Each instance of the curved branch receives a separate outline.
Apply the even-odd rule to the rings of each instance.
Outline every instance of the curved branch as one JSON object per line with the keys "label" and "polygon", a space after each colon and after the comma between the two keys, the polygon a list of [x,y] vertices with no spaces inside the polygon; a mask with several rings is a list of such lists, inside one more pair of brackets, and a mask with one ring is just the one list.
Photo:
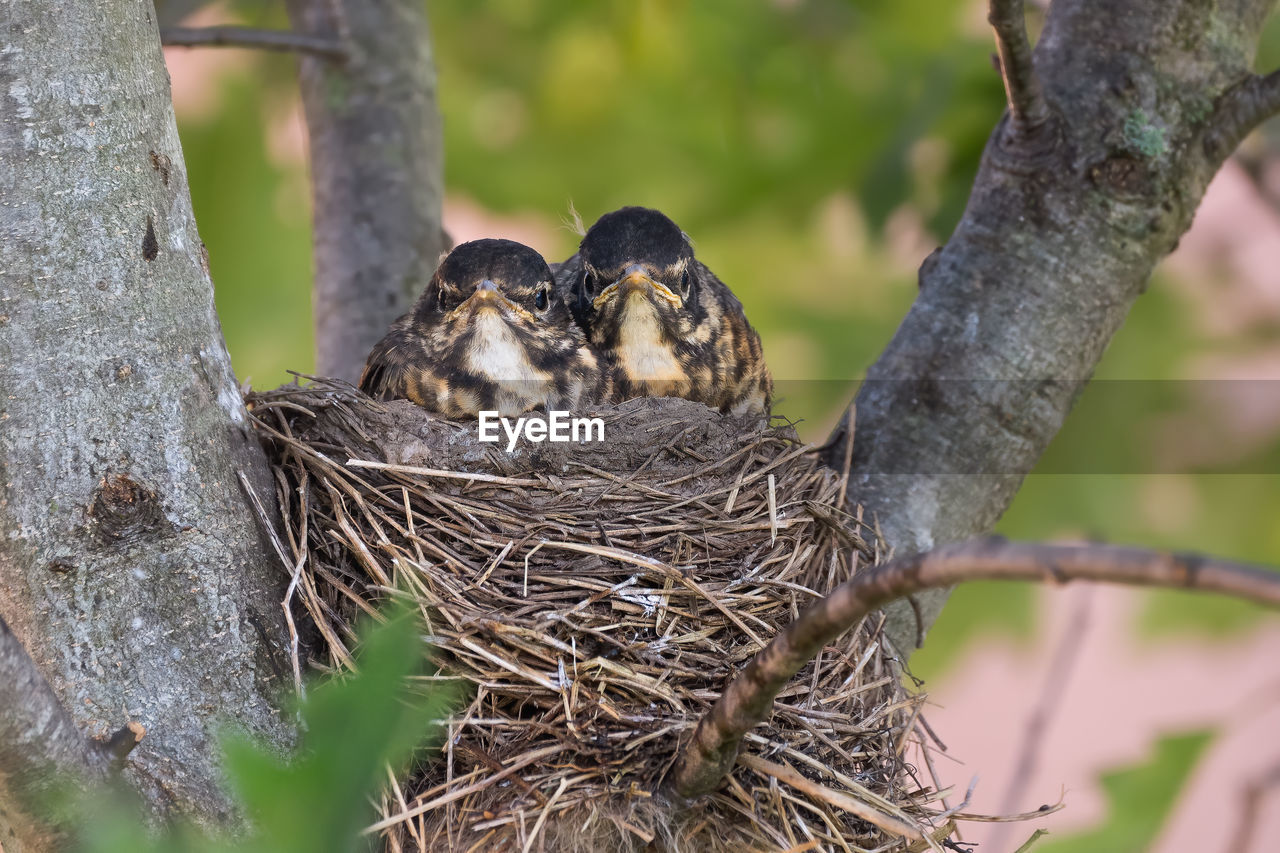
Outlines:
{"label": "curved branch", "polygon": [[1010,127],[1017,134],[1028,135],[1047,121],[1049,113],[1042,86],[1034,66],[1031,47],[1027,33],[1023,0],[990,0],[988,20],[994,30],[1011,121]]}
{"label": "curved branch", "polygon": [[111,765],[109,754],[82,734],[31,658],[5,622],[0,617],[0,802],[10,807],[0,812],[0,827],[6,823],[19,840],[19,849],[43,849],[46,842],[60,838],[63,829],[47,810],[59,786],[69,781],[102,782],[110,775]]}
{"label": "curved branch", "polygon": [[1215,105],[1204,140],[1206,155],[1215,161],[1224,160],[1244,139],[1252,131],[1268,119],[1280,113],[1280,69],[1265,76],[1252,74],[1223,94]]}
{"label": "curved branch", "polygon": [[183,47],[216,46],[251,48],[287,52],[309,53],[335,60],[345,59],[347,55],[346,45],[339,39],[313,35],[287,30],[274,30],[235,26],[212,26],[208,27],[168,27],[160,30],[162,45]]}
{"label": "curved branch", "polygon": [[865,615],[891,601],[924,590],[972,580],[1020,580],[1062,583],[1080,580],[1182,588],[1221,593],[1280,608],[1280,574],[1267,569],[1198,556],[1105,545],[1051,545],[1009,542],[996,538],[976,540],[893,561],[840,585],[777,636],[726,688],[712,709],[702,718],[673,771],[669,784],[679,796],[690,797],[710,792],[733,767],[742,736],[770,715],[774,697],[826,644],[858,623]]}

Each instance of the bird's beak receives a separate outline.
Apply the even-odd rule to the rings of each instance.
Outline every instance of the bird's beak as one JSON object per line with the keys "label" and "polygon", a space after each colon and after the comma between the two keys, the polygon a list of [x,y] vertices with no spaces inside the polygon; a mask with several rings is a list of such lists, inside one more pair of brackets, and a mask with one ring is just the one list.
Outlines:
{"label": "bird's beak", "polygon": [[532,320],[532,315],[515,303],[506,298],[492,280],[485,279],[478,283],[473,293],[454,311],[474,314],[486,308],[497,310],[506,309],[511,312]]}
{"label": "bird's beak", "polygon": [[621,278],[601,291],[593,301],[593,308],[599,309],[616,295],[625,300],[633,294],[637,294],[642,298],[651,298],[651,295],[665,299],[678,307],[682,306],[683,300],[663,284],[655,280],[637,263],[627,268]]}

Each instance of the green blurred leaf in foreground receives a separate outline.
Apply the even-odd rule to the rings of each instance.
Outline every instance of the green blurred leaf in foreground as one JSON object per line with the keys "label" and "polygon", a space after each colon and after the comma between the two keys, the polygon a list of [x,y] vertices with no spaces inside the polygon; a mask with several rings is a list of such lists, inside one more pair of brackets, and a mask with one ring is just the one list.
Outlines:
{"label": "green blurred leaf in foreground", "polygon": [[338,853],[362,848],[360,830],[375,819],[372,799],[387,778],[387,766],[402,770],[416,752],[439,738],[438,721],[446,715],[452,695],[435,681],[427,694],[414,683],[428,668],[419,621],[411,610],[399,605],[388,610],[385,623],[365,627],[357,655],[357,674],[331,678],[313,687],[298,709],[304,732],[300,749],[291,757],[280,757],[242,734],[226,734],[222,738],[228,784],[252,820],[253,830],[246,838],[212,840],[184,826],[172,827],[159,837],[149,836],[131,803],[119,793],[102,795],[84,813],[81,853],[167,853],[171,851],[254,851],[277,853]]}
{"label": "green blurred leaf in foreground", "polygon": [[[1158,743],[1154,757],[1147,763],[1104,774],[1102,781],[1108,800],[1108,816],[1103,826],[1076,835],[1055,838],[1036,845],[1034,853],[1139,853],[1149,848],[1163,826],[1179,794],[1212,736],[1208,731],[1162,738]],[[1179,845],[1179,849],[1195,849],[1194,845],[1186,847]]]}

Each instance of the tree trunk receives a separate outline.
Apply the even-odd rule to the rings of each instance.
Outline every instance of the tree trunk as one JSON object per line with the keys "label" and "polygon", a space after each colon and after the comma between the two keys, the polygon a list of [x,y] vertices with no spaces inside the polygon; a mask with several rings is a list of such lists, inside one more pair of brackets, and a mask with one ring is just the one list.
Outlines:
{"label": "tree trunk", "polygon": [[[908,555],[987,531],[995,524],[1057,431],[1159,260],[1171,251],[1188,227],[1210,178],[1246,131],[1267,113],[1250,104],[1250,88],[1267,82],[1249,74],[1263,21],[1273,4],[1268,0],[1221,4],[1206,2],[1054,0],[1033,61],[1048,112],[1040,125],[1022,129],[1008,114],[989,140],[964,216],[947,244],[923,262],[918,298],[858,394],[850,494],[876,516],[895,554]],[[945,590],[891,607],[888,634],[903,655],[916,647],[946,601]],[[834,434],[828,461],[843,465],[844,424]],[[1021,4],[996,1],[991,7],[1014,7],[1021,28]]]}
{"label": "tree trunk", "polygon": [[[286,687],[279,562],[266,543],[242,483],[251,483],[267,505],[274,505],[272,478],[249,427],[216,316],[205,250],[197,233],[156,24],[150,0],[10,0],[0,4],[0,163],[0,388],[0,614],[29,652],[82,732],[102,737],[137,719],[149,731],[126,771],[157,814],[180,812],[205,820],[227,817],[230,804],[220,786],[211,726],[232,721],[279,744],[291,740],[291,726],[274,704]],[[0,825],[13,803],[0,803]]]}
{"label": "tree trunk", "polygon": [[289,0],[288,9],[296,31],[340,36],[351,52],[345,63],[302,56],[300,79],[309,132],[313,198],[315,277],[314,304],[317,374],[355,381],[369,352],[425,288],[446,245],[441,222],[443,187],[441,130],[424,0]]}

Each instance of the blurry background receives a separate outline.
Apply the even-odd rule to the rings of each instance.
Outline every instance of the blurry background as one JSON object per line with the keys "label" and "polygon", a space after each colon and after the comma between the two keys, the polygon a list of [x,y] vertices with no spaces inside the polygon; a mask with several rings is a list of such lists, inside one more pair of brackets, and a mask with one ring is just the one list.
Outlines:
{"label": "blurry background", "polygon": [[[982,147],[1004,104],[982,1],[744,0],[609,2],[454,0],[430,5],[446,143],[446,226],[455,241],[502,235],[531,244],[554,262],[572,254],[578,238],[567,225],[572,204],[587,222],[624,203],[659,206],[694,238],[699,256],[742,297],[780,385],[779,413],[798,420],[805,439],[820,441],[911,303],[919,262],[946,238],[960,216]],[[1104,590],[1057,592],[1012,585],[974,584],[958,591],[911,667],[939,705],[927,715],[954,758],[935,759],[939,775],[962,790],[981,773],[972,810],[1029,809],[1067,792],[1067,811],[996,837],[985,850],[1014,850],[1038,824],[1053,830],[1036,851],[1227,851],[1240,820],[1246,791],[1280,763],[1280,620],[1217,598]],[[1280,129],[1272,121],[1218,177],[1180,249],[1162,266],[1109,351],[1071,420],[998,528],[1006,536],[1033,539],[1080,537],[1191,550],[1280,564]],[[312,367],[310,219],[305,137],[292,58],[247,51],[170,49],[168,58],[196,215],[210,255],[223,326],[237,373],[256,387],[272,387]],[[215,6],[185,23],[287,26],[278,5],[246,2]],[[1280,783],[1260,790],[1258,837],[1280,834]],[[1270,22],[1258,68],[1280,68],[1280,22]],[[990,841],[990,827],[971,824],[964,838]]]}

